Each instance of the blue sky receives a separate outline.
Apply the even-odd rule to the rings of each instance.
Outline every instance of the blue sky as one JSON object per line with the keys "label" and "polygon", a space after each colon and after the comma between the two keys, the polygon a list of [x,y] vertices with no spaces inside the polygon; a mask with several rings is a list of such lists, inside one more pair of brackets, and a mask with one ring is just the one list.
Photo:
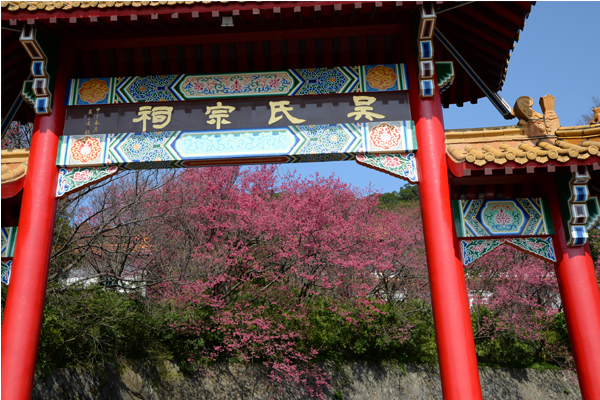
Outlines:
{"label": "blue sky", "polygon": [[[499,93],[511,107],[519,96],[533,97],[535,110],[541,112],[538,103],[540,97],[551,93],[556,99],[555,110],[562,126],[573,126],[581,114],[589,111],[592,95],[600,96],[600,2],[556,2],[540,1],[534,6],[512,54],[503,90]],[[367,188],[371,182],[374,189],[381,192],[392,192],[404,185],[404,181],[359,165],[352,161],[294,164],[280,166],[280,174],[292,170],[305,177],[316,173],[327,176],[334,174],[345,181],[361,188]],[[517,123],[517,119],[505,120],[487,99],[483,98],[476,104],[467,103],[461,108],[454,106],[444,110],[445,129],[471,128],[512,125]]]}

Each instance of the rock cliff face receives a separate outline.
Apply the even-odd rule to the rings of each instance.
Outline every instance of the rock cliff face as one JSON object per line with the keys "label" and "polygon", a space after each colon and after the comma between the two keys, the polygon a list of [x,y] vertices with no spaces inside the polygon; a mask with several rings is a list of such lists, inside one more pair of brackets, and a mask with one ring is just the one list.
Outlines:
{"label": "rock cliff face", "polygon": [[[150,366],[139,364],[127,367],[118,367],[110,363],[94,372],[77,369],[58,370],[45,377],[36,376],[32,399],[130,400],[185,399],[227,400],[234,399],[302,399],[307,398],[290,385],[273,384],[267,377],[265,370],[260,366],[229,364],[220,364],[203,371],[192,374],[182,374],[176,364],[167,362],[160,366]],[[324,367],[332,373],[331,390],[326,394],[326,399],[400,399],[405,400],[442,399],[440,378],[437,366],[425,365],[375,365],[360,363],[348,363],[340,369]],[[548,370],[479,368],[484,399],[517,400],[582,399],[573,375],[570,379],[563,371]]]}

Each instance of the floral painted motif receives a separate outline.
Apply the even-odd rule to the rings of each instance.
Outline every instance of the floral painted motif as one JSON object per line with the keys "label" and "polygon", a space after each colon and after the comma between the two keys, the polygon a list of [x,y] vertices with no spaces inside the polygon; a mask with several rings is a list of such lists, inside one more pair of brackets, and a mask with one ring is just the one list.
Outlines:
{"label": "floral painted motif", "polygon": [[[379,65],[353,66],[325,68],[305,68],[277,71],[228,74],[194,75],[168,75],[136,76],[71,80],[71,89],[68,95],[68,105],[139,103],[166,101],[181,101],[225,97],[266,96],[276,95],[283,96],[346,93],[360,93],[403,90],[408,89],[404,64],[381,64]],[[93,85],[102,86],[101,93],[88,93]]]}
{"label": "floral painted motif", "polygon": [[510,200],[502,201],[493,200],[486,203],[482,210],[481,218],[484,225],[494,232],[509,234],[518,234],[522,229],[522,224],[527,219],[523,212],[514,201]]}
{"label": "floral painted motif", "polygon": [[505,239],[480,239],[476,240],[467,241],[463,240],[460,242],[462,253],[463,264],[468,265],[495,249],[504,243]]}
{"label": "floral painted motif", "polygon": [[555,252],[553,247],[552,238],[550,237],[543,238],[539,237],[532,237],[528,238],[511,238],[493,239],[495,238],[470,240],[471,241],[462,240],[460,243],[462,252],[463,264],[468,265],[488,253],[500,246],[506,244],[547,261],[556,262]]}
{"label": "floral painted motif", "polygon": [[458,237],[482,237],[505,236],[529,236],[548,235],[554,233],[551,219],[546,221],[544,210],[548,209],[547,199],[537,198],[519,198],[515,199],[488,199],[456,200],[455,217],[462,221],[456,225]]}
{"label": "floral painted motif", "polygon": [[511,238],[506,240],[509,245],[513,246],[533,255],[540,257],[548,261],[556,262],[556,258],[551,237],[544,238],[534,237],[529,238]]}
{"label": "floral painted motif", "polygon": [[414,152],[409,154],[371,155],[357,155],[356,160],[359,164],[406,180],[412,183],[417,183],[418,181],[417,166]]}
{"label": "floral painted motif", "polygon": [[393,69],[382,65],[378,65],[378,66],[369,70],[367,74],[366,79],[367,83],[373,88],[383,91],[393,87],[396,83],[397,77]]}
{"label": "floral painted motif", "polygon": [[505,211],[501,209],[493,218],[493,219],[496,223],[497,224],[502,225],[504,226],[512,223],[512,218],[509,214],[504,212]]}
{"label": "floral painted motif", "polygon": [[342,154],[334,157],[346,160],[353,160],[357,154],[366,153],[370,155],[386,152],[389,159],[382,158],[378,168],[387,171],[391,171],[414,181],[416,177],[416,165],[411,156],[402,156],[396,152],[408,152],[416,150],[416,140],[404,140],[411,135],[402,133],[402,139],[399,143],[392,137],[399,132],[406,132],[409,121],[391,121],[387,123],[393,127],[393,134],[374,139],[381,141],[387,140],[390,145],[399,144],[391,150],[378,149],[369,138],[369,132],[382,123],[361,123],[298,125],[284,127],[246,130],[182,131],[167,131],[120,133],[85,136],[62,136],[57,159],[57,166],[67,168],[89,166],[112,165],[125,169],[139,168],[134,164],[140,163],[149,168],[183,167],[182,162],[202,161],[204,165],[210,165],[209,160],[219,159],[218,165],[222,165],[224,160],[229,157],[244,158],[275,156],[283,157],[281,162],[299,162],[296,156],[327,154]]}
{"label": "floral painted motif", "polygon": [[383,163],[386,167],[391,168],[393,168],[401,166],[402,164],[401,160],[397,157],[395,157],[385,156],[384,159]]}
{"label": "floral painted motif", "polygon": [[114,166],[109,167],[88,167],[66,168],[60,168],[56,194],[57,198],[63,198],[67,195],[82,189],[87,186],[105,179],[118,172],[118,168]]}
{"label": "floral painted motif", "polygon": [[101,151],[100,139],[92,137],[84,137],[84,138],[76,140],[72,145],[71,149],[70,149],[73,160],[83,163],[88,162],[97,158]]}
{"label": "floral painted motif", "polygon": [[374,145],[379,148],[387,150],[391,149],[399,145],[402,138],[401,132],[398,129],[398,128],[387,123],[381,123],[372,129],[370,133],[370,138]]}
{"label": "floral painted motif", "polygon": [[234,95],[245,94],[252,95],[275,94],[286,95],[291,91],[294,85],[290,76],[284,72],[256,74],[245,74],[214,76],[187,76],[180,85],[181,90],[185,97],[190,99],[224,95]]}
{"label": "floral painted motif", "polygon": [[82,83],[78,91],[80,99],[90,104],[94,104],[99,102],[105,99],[109,92],[109,88],[107,82],[96,78],[87,81]]}
{"label": "floral painted motif", "polygon": [[80,182],[89,180],[91,177],[91,173],[86,168],[86,170],[75,172],[75,174],[73,176],[73,180],[76,182]]}

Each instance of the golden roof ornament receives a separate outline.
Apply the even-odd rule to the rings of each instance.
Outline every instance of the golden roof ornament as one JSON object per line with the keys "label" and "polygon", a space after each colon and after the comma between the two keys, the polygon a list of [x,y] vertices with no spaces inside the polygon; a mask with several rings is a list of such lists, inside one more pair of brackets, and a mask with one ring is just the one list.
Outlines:
{"label": "golden roof ornament", "polygon": [[555,110],[555,97],[547,95],[540,98],[539,104],[544,114],[534,111],[532,97],[524,96],[518,98],[514,107],[514,113],[519,119],[518,125],[499,127],[487,127],[471,129],[454,129],[445,131],[446,136],[447,154],[454,163],[470,163],[477,167],[496,165],[501,166],[511,161],[519,165],[541,165],[550,162],[566,163],[573,159],[586,160],[592,156],[600,156],[600,107],[593,108],[594,116],[588,125],[576,126],[561,126]]}
{"label": "golden roof ornament", "polygon": [[517,99],[514,108],[514,113],[519,119],[518,125],[522,126],[525,136],[554,135],[560,127],[559,119],[554,110],[555,102],[555,98],[549,94],[540,98],[539,104],[544,114],[541,114],[532,109],[533,103],[533,98],[526,96],[522,96]]}
{"label": "golden roof ornament", "polygon": [[593,118],[590,120],[589,125],[594,124],[600,124],[600,107],[595,107],[597,108],[593,108],[592,110],[594,114]]}

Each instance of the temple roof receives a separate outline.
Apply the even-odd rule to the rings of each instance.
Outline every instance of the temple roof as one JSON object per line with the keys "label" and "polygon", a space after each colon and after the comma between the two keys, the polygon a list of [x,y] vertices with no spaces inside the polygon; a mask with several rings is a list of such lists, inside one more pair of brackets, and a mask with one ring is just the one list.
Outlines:
{"label": "temple roof", "polygon": [[[51,12],[57,10],[61,10],[66,11],[74,9],[81,9],[96,8],[100,9],[107,8],[138,7],[155,7],[167,5],[169,6],[178,5],[194,5],[197,1],[57,1],[53,2],[49,1],[2,1],[1,6],[9,11],[14,12],[22,10],[26,10],[31,12],[36,11],[44,11]],[[214,3],[211,1],[203,1],[200,3],[207,4]]]}
{"label": "temple roof", "polygon": [[[592,164],[600,162],[600,123],[596,122],[596,116],[588,125],[576,126],[560,126],[558,117],[554,111],[554,97],[547,95],[540,99],[544,115],[532,110],[533,99],[525,96],[518,99],[514,108],[519,118],[519,124],[510,126],[469,129],[460,129],[446,130],[446,147],[450,170],[457,176],[469,175],[471,170],[490,169],[508,169],[532,168],[545,166],[550,168],[550,173],[557,166]],[[600,109],[595,109],[596,114],[600,113]]]}
{"label": "temple roof", "polygon": [[594,126],[584,126],[562,127],[554,135],[526,136],[522,127],[514,124],[514,126],[461,130],[446,130],[447,153],[454,163],[470,163],[479,167],[484,166],[489,163],[501,166],[510,161],[523,165],[530,163],[544,164],[552,160],[562,163],[566,163],[572,159],[586,160],[591,156],[597,155],[600,147],[600,125]]}
{"label": "temple roof", "polygon": [[3,195],[4,196],[5,184],[13,183],[20,180],[25,177],[27,169],[29,150],[16,149],[14,150],[2,150],[1,155],[1,180]]}
{"label": "temple roof", "polygon": [[17,226],[19,217],[24,183],[27,171],[29,150],[17,149],[12,150],[1,150],[1,218],[3,227]]}
{"label": "temple roof", "polygon": [[[415,2],[280,1],[247,2],[137,1],[113,1],[12,2],[2,1],[2,116],[6,115],[27,76],[30,60],[18,40],[23,25],[29,25],[46,34],[66,37],[72,42],[76,57],[75,78],[138,76],[151,75],[244,72],[298,68],[365,65],[403,62],[403,53],[412,50],[414,44],[402,41],[402,26],[409,23],[419,5]],[[454,61],[454,82],[441,94],[444,106],[474,102],[487,95],[476,82],[483,82],[489,91],[495,93],[502,89],[510,56],[534,2],[436,2],[437,21],[436,29],[458,53],[454,53],[436,36],[433,41],[435,61]],[[233,22],[230,26],[224,23],[225,16]]]}

